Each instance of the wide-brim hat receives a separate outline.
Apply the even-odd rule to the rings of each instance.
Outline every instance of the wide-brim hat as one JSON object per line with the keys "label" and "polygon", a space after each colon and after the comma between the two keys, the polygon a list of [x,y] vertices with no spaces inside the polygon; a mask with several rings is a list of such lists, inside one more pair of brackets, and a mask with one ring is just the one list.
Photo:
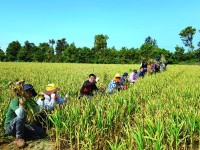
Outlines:
{"label": "wide-brim hat", "polygon": [[60,88],[56,87],[57,86],[53,83],[49,84],[46,86],[46,91],[44,93],[48,95],[56,92],[56,91],[60,91]]}
{"label": "wide-brim hat", "polygon": [[118,73],[117,73],[114,78],[121,78],[120,74]]}

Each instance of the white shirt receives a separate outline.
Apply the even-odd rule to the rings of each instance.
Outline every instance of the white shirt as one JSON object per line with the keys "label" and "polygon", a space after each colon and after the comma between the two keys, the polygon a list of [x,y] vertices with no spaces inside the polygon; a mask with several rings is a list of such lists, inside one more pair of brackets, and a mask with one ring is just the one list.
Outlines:
{"label": "white shirt", "polygon": [[42,108],[44,108],[50,111],[54,109],[54,105],[57,104],[64,104],[66,101],[61,98],[57,93],[56,96],[57,94],[57,99],[56,100],[53,98],[52,98],[49,96],[45,94],[44,95],[45,99],[43,101],[40,97],[37,101],[37,104]]}

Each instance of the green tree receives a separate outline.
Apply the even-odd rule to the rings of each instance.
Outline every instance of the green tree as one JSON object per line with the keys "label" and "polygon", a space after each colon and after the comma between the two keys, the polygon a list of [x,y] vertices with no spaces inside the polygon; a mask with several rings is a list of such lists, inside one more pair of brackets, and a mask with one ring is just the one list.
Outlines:
{"label": "green tree", "polygon": [[17,56],[18,60],[27,62],[31,62],[33,61],[35,56],[34,57],[36,50],[37,52],[37,48],[34,43],[30,43],[29,41],[25,41],[23,48],[22,46],[21,49],[19,51]]}
{"label": "green tree", "polygon": [[9,44],[6,50],[6,55],[7,61],[16,61],[17,59],[17,55],[21,47],[21,45],[18,41],[14,41],[10,43]]}
{"label": "green tree", "polygon": [[56,45],[57,43],[56,48],[56,62],[62,62],[63,61],[63,57],[62,56],[63,52],[68,45],[66,39],[64,38],[60,39],[62,40],[57,40]]}
{"label": "green tree", "polygon": [[193,26],[189,26],[187,27],[180,32],[179,34],[181,39],[186,47],[189,47],[192,51],[194,49],[193,42],[192,44],[193,40],[193,36],[196,32],[196,29],[194,28],[191,27]]}
{"label": "green tree", "polygon": [[38,47],[36,49],[34,56],[34,61],[35,61],[44,62],[42,61],[48,62],[49,60],[49,63],[52,59],[53,51],[49,44],[47,43],[40,43]]}
{"label": "green tree", "polygon": [[56,48],[56,55],[62,55],[62,54],[64,50],[68,45],[66,39],[67,38],[62,38],[61,40],[57,40],[56,45],[57,43]]}
{"label": "green tree", "polygon": [[200,63],[200,48],[196,50],[195,51],[195,56],[198,62],[199,61]]}
{"label": "green tree", "polygon": [[[200,40],[197,45],[198,46],[200,47]],[[199,31],[200,33],[200,30]]]}
{"label": "green tree", "polygon": [[64,62],[68,62],[75,63],[76,61],[76,64],[79,60],[78,61],[79,57],[79,52],[74,43],[71,44],[65,48],[65,49],[63,53],[63,60]]}
{"label": "green tree", "polygon": [[49,43],[51,46],[53,52],[54,54],[54,48],[55,40],[53,39],[49,39]]}
{"label": "green tree", "polygon": [[94,40],[94,48],[97,50],[95,51],[100,51],[102,49],[107,48],[107,40],[110,38],[106,35],[100,34],[99,35],[95,35]]}
{"label": "green tree", "polygon": [[154,38],[153,40],[149,35],[145,40],[146,45],[148,43],[156,47],[159,47],[157,46],[157,42]]}
{"label": "green tree", "polygon": [[144,43],[140,48],[140,54],[141,58],[145,58],[148,59],[151,57],[149,56],[156,47],[150,43]]}
{"label": "green tree", "polygon": [[0,61],[4,61],[5,57],[5,55],[4,51],[0,48]]}
{"label": "green tree", "polygon": [[93,63],[94,61],[94,55],[90,48],[86,47],[82,47],[84,48],[78,48],[79,54],[79,62],[82,63]]}
{"label": "green tree", "polygon": [[174,56],[176,61],[175,62],[177,63],[181,61],[184,61],[184,48],[182,47],[177,46],[176,45],[175,50]]}

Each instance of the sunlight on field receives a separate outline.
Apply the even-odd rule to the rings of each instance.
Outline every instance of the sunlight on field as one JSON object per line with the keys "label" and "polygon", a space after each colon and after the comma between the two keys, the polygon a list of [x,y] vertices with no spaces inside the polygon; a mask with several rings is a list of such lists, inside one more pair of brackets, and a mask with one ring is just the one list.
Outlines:
{"label": "sunlight on field", "polygon": [[140,79],[136,84],[131,86],[128,90],[111,95],[99,95],[90,100],[77,100],[77,94],[83,83],[88,77],[89,73],[94,73],[101,79],[97,85],[103,83],[106,88],[108,83],[118,71],[122,75],[124,71],[130,73],[134,69],[139,69],[139,65],[117,65],[83,64],[46,63],[0,63],[1,70],[0,75],[0,126],[2,127],[6,109],[9,102],[12,97],[7,85],[9,81],[17,79],[25,79],[27,83],[32,83],[37,91],[44,91],[47,84],[53,82],[61,88],[60,93],[62,97],[67,92],[69,92],[70,97],[65,108],[56,110],[50,116],[53,121],[54,125],[53,129],[49,129],[50,137],[55,140],[55,145],[62,149],[62,147],[74,149],[120,149],[124,150],[129,149],[158,149],[177,149],[181,148],[196,149],[200,149],[200,66],[175,65],[171,66],[169,65],[166,72],[160,73]]}

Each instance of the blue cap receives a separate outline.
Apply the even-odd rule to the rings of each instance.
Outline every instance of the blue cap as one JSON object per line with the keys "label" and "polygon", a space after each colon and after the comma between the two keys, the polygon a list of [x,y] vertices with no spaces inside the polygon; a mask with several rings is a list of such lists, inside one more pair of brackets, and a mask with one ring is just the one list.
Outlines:
{"label": "blue cap", "polygon": [[31,84],[24,84],[24,90],[26,91],[27,90],[31,91],[33,96],[35,97],[37,94],[35,90]]}

